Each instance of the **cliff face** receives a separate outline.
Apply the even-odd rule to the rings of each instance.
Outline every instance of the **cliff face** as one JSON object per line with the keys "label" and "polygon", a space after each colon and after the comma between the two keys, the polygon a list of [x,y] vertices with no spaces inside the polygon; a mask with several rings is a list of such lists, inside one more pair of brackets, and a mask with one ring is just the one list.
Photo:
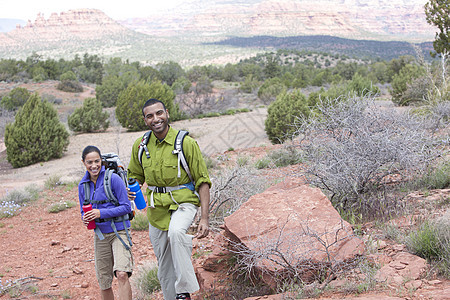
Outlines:
{"label": "cliff face", "polygon": [[256,35],[275,35],[279,36],[310,35],[334,35],[351,38],[362,39],[398,39],[409,40],[424,39],[429,40],[434,38],[435,29],[426,22],[424,10],[424,5],[428,0],[288,0],[238,1],[212,0],[205,3],[198,0],[184,2],[178,9],[146,19],[131,19],[122,22],[125,26],[144,33],[165,35],[173,33],[174,28],[177,34],[185,32],[198,32],[206,35],[219,34],[229,34],[245,36]]}
{"label": "cliff face", "polygon": [[17,46],[26,43],[35,43],[62,42],[70,40],[98,40],[105,36],[126,34],[129,30],[110,18],[99,10],[93,9],[85,9],[81,10],[69,10],[68,12],[54,13],[47,20],[39,13],[34,23],[29,20],[27,24],[23,26],[17,25],[15,29],[7,33],[0,34],[0,43],[4,46]]}

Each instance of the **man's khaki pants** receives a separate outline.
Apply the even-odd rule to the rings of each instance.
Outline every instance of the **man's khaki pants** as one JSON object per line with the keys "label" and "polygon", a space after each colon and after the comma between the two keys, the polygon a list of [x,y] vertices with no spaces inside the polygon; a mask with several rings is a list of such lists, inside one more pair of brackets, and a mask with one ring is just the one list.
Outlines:
{"label": "man's khaki pants", "polygon": [[149,228],[149,236],[156,256],[158,261],[158,276],[164,296],[164,300],[174,300],[177,293],[192,293],[200,289],[197,280],[191,260],[193,236],[186,233],[193,221],[197,211],[197,206],[190,203],[182,203],[177,210],[172,213],[171,219],[168,231],[163,231],[150,225]]}

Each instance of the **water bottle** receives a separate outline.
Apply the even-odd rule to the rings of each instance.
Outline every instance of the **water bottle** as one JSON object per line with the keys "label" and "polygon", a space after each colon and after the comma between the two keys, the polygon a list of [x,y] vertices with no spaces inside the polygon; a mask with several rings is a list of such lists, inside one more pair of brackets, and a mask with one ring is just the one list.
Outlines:
{"label": "water bottle", "polygon": [[145,208],[146,206],[147,205],[145,200],[138,182],[133,178],[129,178],[128,181],[128,186],[130,190],[130,191],[135,192],[136,199],[135,197],[134,201],[137,209],[141,210]]}
{"label": "water bottle", "polygon": [[[87,201],[86,200],[83,204],[82,208],[84,212],[86,212],[92,210],[92,204]],[[92,220],[91,222],[90,220],[87,226],[88,229],[95,229],[96,227],[95,220]]]}

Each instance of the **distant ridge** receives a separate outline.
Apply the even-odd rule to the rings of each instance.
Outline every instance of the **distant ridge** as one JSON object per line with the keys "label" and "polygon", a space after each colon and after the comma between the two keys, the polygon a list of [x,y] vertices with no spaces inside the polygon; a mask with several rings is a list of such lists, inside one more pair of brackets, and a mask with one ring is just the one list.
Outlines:
{"label": "distant ridge", "polygon": [[[353,57],[382,58],[380,59],[389,60],[404,55],[416,55],[413,44],[407,42],[397,41],[384,41],[358,40],[322,35],[316,35],[314,36],[275,37],[271,36],[235,37],[226,39],[222,41],[211,43],[215,45],[227,45],[237,47],[260,48],[266,49],[270,48],[279,49],[290,49],[320,52],[326,52],[332,54],[344,54]],[[418,43],[417,47],[422,50],[425,57],[429,57],[430,50],[433,50],[433,42],[425,42],[423,43]]]}

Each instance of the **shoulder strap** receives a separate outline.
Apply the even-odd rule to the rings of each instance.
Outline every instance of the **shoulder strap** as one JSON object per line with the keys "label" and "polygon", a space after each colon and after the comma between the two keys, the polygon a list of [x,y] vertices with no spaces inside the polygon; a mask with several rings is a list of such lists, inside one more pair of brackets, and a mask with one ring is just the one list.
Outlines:
{"label": "shoulder strap", "polygon": [[113,204],[117,206],[119,205],[118,200],[115,196],[112,191],[111,183],[112,179],[112,175],[114,171],[111,169],[106,169],[105,172],[103,184],[104,184],[104,190],[107,197]]}
{"label": "shoulder strap", "polygon": [[185,130],[179,130],[176,137],[173,153],[178,155],[178,177],[181,177],[180,162],[181,164],[188,175],[192,183],[193,182],[194,182],[192,175],[191,175],[189,167],[184,154],[183,147],[183,143],[185,136],[189,134],[189,132]]}
{"label": "shoulder strap", "polygon": [[84,191],[84,202],[90,202],[90,186],[89,182],[85,182],[83,183]]}
{"label": "shoulder strap", "polygon": [[140,144],[139,143],[138,152],[138,158],[141,165],[142,165],[142,157],[144,150],[147,158],[150,158],[150,155],[147,146],[150,136],[152,131],[151,130],[147,132],[146,132],[143,137]]}

